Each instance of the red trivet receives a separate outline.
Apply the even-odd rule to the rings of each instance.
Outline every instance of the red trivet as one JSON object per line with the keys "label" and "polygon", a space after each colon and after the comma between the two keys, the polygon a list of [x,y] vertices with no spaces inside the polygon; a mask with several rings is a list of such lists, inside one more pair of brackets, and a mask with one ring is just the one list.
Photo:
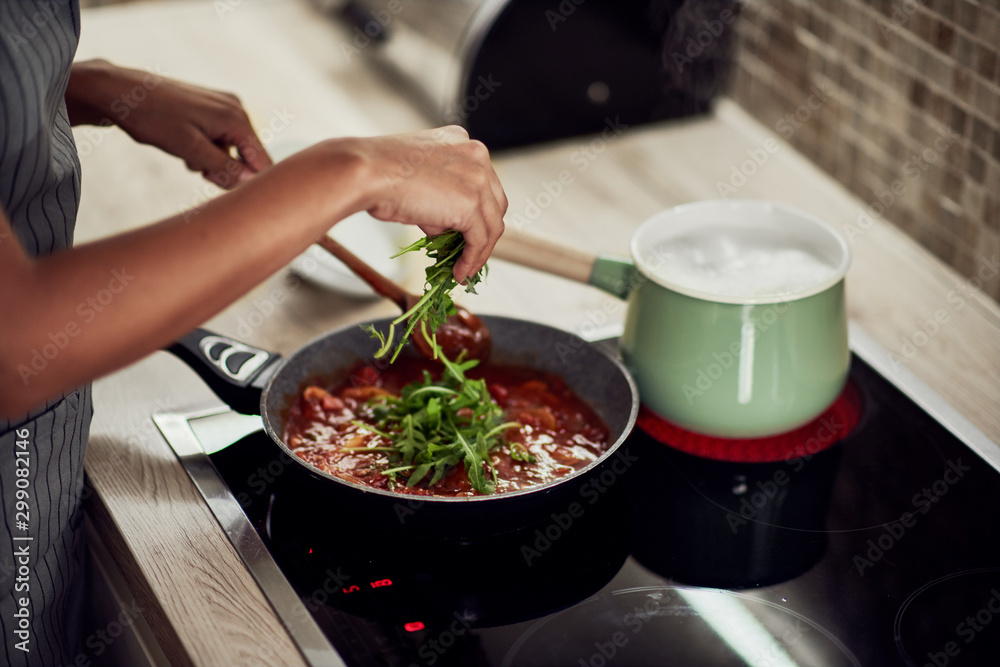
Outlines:
{"label": "red trivet", "polygon": [[642,405],[636,423],[643,431],[658,441],[688,454],[721,461],[755,463],[782,461],[815,454],[828,448],[848,435],[858,423],[862,409],[860,393],[849,381],[840,396],[824,413],[808,424],[791,431],[768,437],[744,439],[725,438],[706,435],[685,429],[663,419]]}

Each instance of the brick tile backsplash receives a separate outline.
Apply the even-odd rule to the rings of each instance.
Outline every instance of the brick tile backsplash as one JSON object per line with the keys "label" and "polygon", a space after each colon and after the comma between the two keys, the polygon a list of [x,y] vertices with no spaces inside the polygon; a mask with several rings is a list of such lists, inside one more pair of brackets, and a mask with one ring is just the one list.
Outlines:
{"label": "brick tile backsplash", "polygon": [[[830,93],[825,103],[787,139],[866,203],[876,202],[895,185],[900,192],[881,214],[971,280],[995,263],[1000,246],[1000,0],[744,0],[736,27],[735,69],[729,94],[760,121],[777,131],[781,119],[798,107],[817,85]],[[987,294],[1000,301],[1000,275],[991,275],[982,287]]]}

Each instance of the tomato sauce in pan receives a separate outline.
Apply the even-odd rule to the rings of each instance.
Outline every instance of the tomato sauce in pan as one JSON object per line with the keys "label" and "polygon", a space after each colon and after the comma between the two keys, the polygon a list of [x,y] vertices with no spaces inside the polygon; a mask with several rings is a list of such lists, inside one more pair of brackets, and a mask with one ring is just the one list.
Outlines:
{"label": "tomato sauce in pan", "polygon": [[[402,359],[386,370],[378,372],[360,365],[342,382],[333,386],[309,385],[295,398],[288,411],[283,438],[290,449],[304,461],[319,469],[349,481],[405,494],[447,496],[476,496],[462,463],[452,467],[433,487],[428,487],[429,476],[411,488],[398,478],[394,484],[381,471],[393,467],[387,452],[357,452],[353,449],[390,445],[382,436],[358,426],[355,422],[374,424],[373,407],[379,396],[398,395],[403,386],[421,378],[425,368],[437,378],[441,367],[422,360]],[[518,422],[521,426],[503,431],[504,443],[490,452],[498,477],[496,493],[513,491],[555,480],[587,465],[601,456],[609,447],[609,432],[599,416],[556,375],[525,367],[486,364],[467,372],[468,377],[485,379],[492,398],[504,411],[505,420]],[[511,445],[522,444],[534,458],[533,462],[511,458]]]}

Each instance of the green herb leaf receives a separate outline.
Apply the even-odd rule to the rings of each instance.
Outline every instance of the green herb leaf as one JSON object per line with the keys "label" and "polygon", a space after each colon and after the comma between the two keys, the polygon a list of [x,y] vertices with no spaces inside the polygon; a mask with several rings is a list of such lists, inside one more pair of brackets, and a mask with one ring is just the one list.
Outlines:
{"label": "green herb leaf", "polygon": [[[378,398],[373,407],[374,426],[367,427],[390,442],[390,446],[378,451],[389,451],[390,467],[382,472],[394,483],[398,474],[411,487],[424,481],[433,469],[428,486],[436,484],[456,465],[463,462],[473,488],[479,493],[488,494],[495,492],[497,474],[490,458],[490,452],[503,444],[502,431],[520,424],[502,422],[502,411],[489,394],[485,381],[467,378],[465,373],[477,365],[477,360],[446,359],[433,334],[456,309],[450,293],[458,285],[453,276],[454,267],[464,248],[465,240],[459,232],[453,231],[433,237],[424,237],[396,253],[393,258],[408,252],[424,250],[433,263],[426,269],[424,293],[414,306],[390,323],[388,331],[380,332],[370,324],[361,327],[380,343],[374,357],[379,358],[391,353],[393,362],[419,324],[419,335],[424,335],[444,369],[441,379],[436,382],[426,370],[421,381],[403,387],[399,398]],[[485,268],[469,278],[464,286],[467,292],[475,293],[474,287],[486,276]],[[396,329],[399,325],[404,329],[397,343]]]}
{"label": "green herb leaf", "polygon": [[440,380],[435,380],[425,370],[422,380],[405,385],[398,397],[378,397],[370,400],[379,402],[373,412],[376,424],[365,428],[380,435],[391,444],[378,450],[389,452],[390,468],[382,472],[395,482],[397,475],[404,478],[407,486],[411,487],[426,480],[428,474],[433,470],[428,486],[436,484],[456,465],[463,463],[473,489],[482,494],[495,493],[497,474],[490,457],[492,451],[504,444],[503,431],[520,425],[515,422],[502,423],[503,411],[491,398],[484,380],[468,378],[464,373],[477,365],[475,360],[457,363],[447,359],[436,344],[430,341],[445,369]]}
{"label": "green herb leaf", "polygon": [[[395,360],[417,326],[426,327],[428,339],[433,341],[433,334],[449,315],[455,314],[456,310],[450,293],[458,284],[453,277],[453,269],[465,246],[465,241],[460,232],[453,231],[432,237],[425,237],[400,250],[392,258],[411,252],[422,250],[434,261],[425,271],[424,293],[419,301],[405,313],[391,322],[388,331],[383,334],[370,325],[361,325],[363,329],[381,344],[373,357],[380,358],[392,351],[391,362]],[[464,287],[467,292],[475,294],[474,286],[486,276],[486,267],[468,278]],[[399,342],[395,342],[396,327],[405,323],[404,330]]]}

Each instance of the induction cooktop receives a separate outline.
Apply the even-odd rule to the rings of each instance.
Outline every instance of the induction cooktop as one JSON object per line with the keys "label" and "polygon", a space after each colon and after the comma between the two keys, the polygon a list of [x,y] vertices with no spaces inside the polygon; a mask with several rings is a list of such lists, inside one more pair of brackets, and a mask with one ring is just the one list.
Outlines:
{"label": "induction cooktop", "polygon": [[855,327],[851,327],[852,365],[848,389],[857,408],[849,428],[834,422],[790,445],[787,455],[762,462],[729,460],[670,443],[657,428],[637,428],[621,448],[621,463],[579,498],[520,531],[474,539],[405,537],[352,519],[352,507],[331,507],[301,498],[258,419],[217,407],[153,416],[310,664],[360,666],[730,666],[955,666],[996,664],[1000,648],[1000,449]]}

